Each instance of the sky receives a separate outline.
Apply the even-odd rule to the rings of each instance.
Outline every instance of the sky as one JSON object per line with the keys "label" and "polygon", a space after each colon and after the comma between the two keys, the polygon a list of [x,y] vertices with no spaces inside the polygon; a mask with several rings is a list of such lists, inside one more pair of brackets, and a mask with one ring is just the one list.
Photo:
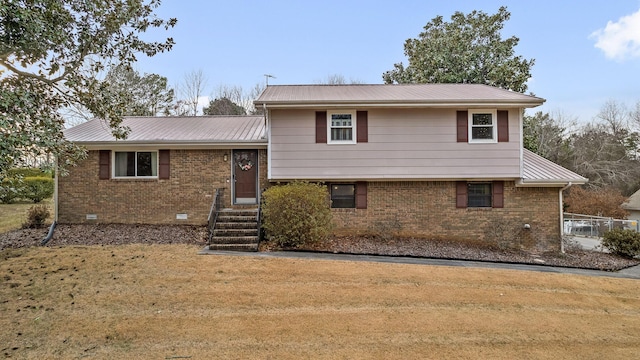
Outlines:
{"label": "sky", "polygon": [[213,96],[220,86],[240,86],[247,92],[258,83],[264,84],[269,73],[269,85],[309,84],[320,83],[331,75],[341,75],[348,81],[376,84],[382,83],[382,74],[400,62],[407,64],[403,43],[410,38],[416,38],[430,20],[440,15],[447,21],[456,10],[466,14],[477,9],[493,15],[503,4],[511,14],[502,31],[503,40],[514,35],[520,39],[514,53],[535,61],[527,91],[547,100],[545,104],[527,112],[543,111],[583,122],[592,121],[606,102],[612,100],[633,108],[640,99],[640,0],[542,0],[530,1],[396,0],[392,1],[372,0],[313,1],[273,0],[256,1],[242,0],[212,1],[164,0],[155,13],[162,18],[176,17],[179,21],[173,29],[145,34],[147,40],[172,37],[176,43],[172,51],[149,58],[141,56],[135,68],[142,73],[154,73],[167,77],[171,86],[183,81],[186,73],[202,70],[208,80],[205,94]]}

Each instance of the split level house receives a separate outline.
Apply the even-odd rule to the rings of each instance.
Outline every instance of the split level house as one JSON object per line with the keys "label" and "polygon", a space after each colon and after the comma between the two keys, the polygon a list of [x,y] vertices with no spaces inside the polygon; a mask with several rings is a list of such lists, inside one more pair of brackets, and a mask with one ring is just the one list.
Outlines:
{"label": "split level house", "polygon": [[297,180],[323,183],[328,186],[336,231],[343,233],[367,233],[373,231],[392,231],[399,235],[448,240],[489,241],[504,235],[522,240],[525,246],[548,250],[559,249],[562,232],[562,190],[574,184],[584,184],[586,179],[523,148],[523,114],[525,109],[542,105],[544,99],[489,86],[473,84],[419,84],[413,85],[298,85],[268,86],[254,103],[265,114],[257,116],[128,117],[123,123],[132,130],[127,140],[115,140],[104,122],[96,119],[66,130],[65,137],[88,148],[88,158],[57,181],[57,215],[59,223],[86,223],[206,224],[213,199],[218,195],[223,208],[257,208],[261,192],[268,187]]}

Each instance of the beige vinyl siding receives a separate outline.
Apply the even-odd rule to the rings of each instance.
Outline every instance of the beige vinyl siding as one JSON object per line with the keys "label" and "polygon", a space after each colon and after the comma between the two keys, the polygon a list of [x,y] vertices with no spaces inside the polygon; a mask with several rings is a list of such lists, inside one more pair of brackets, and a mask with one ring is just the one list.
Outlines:
{"label": "beige vinyl siding", "polygon": [[368,111],[368,143],[350,144],[315,144],[315,110],[272,110],[270,116],[271,137],[270,178],[274,180],[301,179],[327,180],[334,179],[457,179],[516,178],[520,176],[519,109],[509,110],[509,143],[478,144],[456,143],[456,109],[356,109]]}

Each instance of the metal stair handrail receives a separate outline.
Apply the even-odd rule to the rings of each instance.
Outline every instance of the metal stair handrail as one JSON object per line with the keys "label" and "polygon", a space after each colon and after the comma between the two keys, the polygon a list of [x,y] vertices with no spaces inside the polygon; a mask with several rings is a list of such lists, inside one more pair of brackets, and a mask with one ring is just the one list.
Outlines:
{"label": "metal stair handrail", "polygon": [[222,189],[216,189],[215,192],[214,197],[208,217],[208,227],[209,235],[207,245],[210,245],[213,236],[214,230],[218,217],[220,210],[220,200]]}

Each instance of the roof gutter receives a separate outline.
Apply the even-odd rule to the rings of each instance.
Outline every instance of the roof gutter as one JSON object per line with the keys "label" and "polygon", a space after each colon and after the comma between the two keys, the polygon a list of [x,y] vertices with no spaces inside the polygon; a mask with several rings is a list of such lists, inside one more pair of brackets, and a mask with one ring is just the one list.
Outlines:
{"label": "roof gutter", "polygon": [[563,190],[567,185],[567,183],[572,185],[579,184],[585,184],[588,180],[587,181],[580,179],[568,179],[560,180],[562,179],[554,180],[531,180],[525,181],[522,179],[516,180],[516,187],[563,187]]}
{"label": "roof gutter", "polygon": [[213,142],[173,141],[169,142],[147,141],[107,141],[85,142],[74,142],[77,144],[85,147],[90,150],[109,148],[114,149],[148,148],[192,149],[217,149],[240,148],[266,148],[268,144],[266,139],[258,141],[252,141],[220,142]]}

